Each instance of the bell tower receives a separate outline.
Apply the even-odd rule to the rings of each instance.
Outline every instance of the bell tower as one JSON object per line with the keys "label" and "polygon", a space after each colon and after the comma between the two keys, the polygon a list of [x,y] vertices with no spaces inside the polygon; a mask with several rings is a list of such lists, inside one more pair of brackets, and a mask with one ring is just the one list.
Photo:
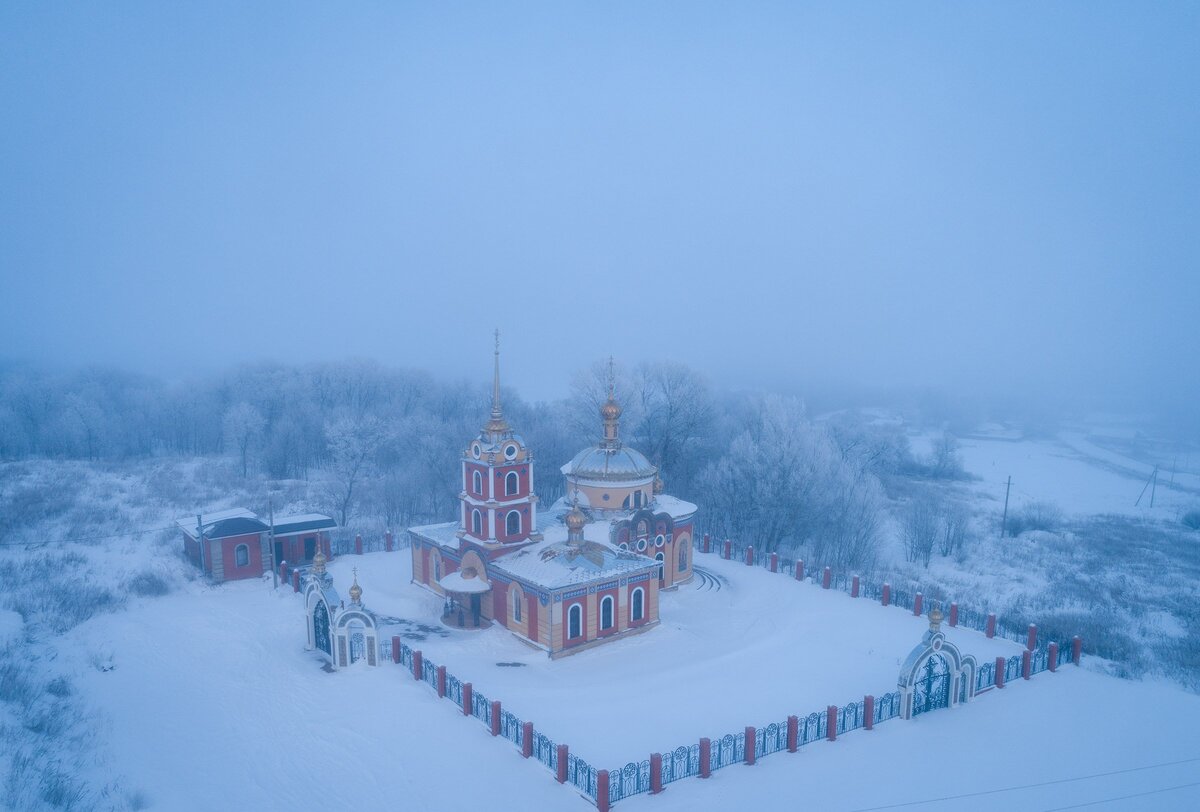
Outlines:
{"label": "bell tower", "polygon": [[536,508],[538,499],[534,491],[533,456],[520,435],[514,433],[503,416],[500,395],[499,330],[495,334],[494,362],[491,415],[478,436],[469,444],[462,457],[462,489],[459,496],[461,505],[459,538],[486,544],[506,545],[541,539],[541,534],[536,532]]}

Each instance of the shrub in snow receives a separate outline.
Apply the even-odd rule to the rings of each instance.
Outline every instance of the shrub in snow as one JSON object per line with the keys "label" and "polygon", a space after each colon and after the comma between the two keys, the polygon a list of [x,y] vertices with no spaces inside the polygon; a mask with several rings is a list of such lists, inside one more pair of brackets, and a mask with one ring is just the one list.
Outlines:
{"label": "shrub in snow", "polygon": [[1193,530],[1200,530],[1200,510],[1191,510],[1184,514],[1182,518],[1182,523],[1187,527]]}
{"label": "shrub in snow", "polygon": [[128,581],[127,587],[130,592],[140,597],[158,597],[170,593],[170,586],[166,579],[154,572],[148,570],[137,574]]}
{"label": "shrub in snow", "polygon": [[1008,521],[1008,533],[1015,537],[1024,532],[1033,530],[1044,531],[1053,531],[1060,527],[1063,521],[1063,513],[1058,506],[1046,501],[1035,501],[1029,503],[1019,510],[1011,514]]}

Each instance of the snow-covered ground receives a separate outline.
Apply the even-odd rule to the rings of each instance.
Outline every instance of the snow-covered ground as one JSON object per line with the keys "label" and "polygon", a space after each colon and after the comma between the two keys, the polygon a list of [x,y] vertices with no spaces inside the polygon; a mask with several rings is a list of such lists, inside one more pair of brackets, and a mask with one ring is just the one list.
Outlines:
{"label": "snow-covered ground", "polygon": [[[338,808],[471,810],[495,805],[498,798],[543,809],[588,808],[572,789],[557,785],[542,765],[521,759],[516,750],[393,665],[328,672],[304,646],[300,597],[264,582],[239,582],[211,588],[195,582],[166,597],[136,600],[124,611],[93,618],[67,634],[58,664],[99,714],[109,769],[140,790],[148,808],[165,810]],[[754,569],[723,562],[711,568],[730,580],[718,593],[688,587],[664,597],[664,627],[608,647],[552,662],[496,630],[420,640],[422,648],[593,760],[638,758],[658,749],[888,689],[894,684],[897,660],[921,635],[923,620]],[[623,801],[619,808],[659,810],[764,807],[852,810],[1054,780],[1200,757],[1194,731],[1200,728],[1200,699],[1163,684],[1128,682],[1070,667],[981,697],[969,706],[885,725],[768,758],[753,768],[730,766],[708,780],[688,779],[672,784],[664,795]],[[968,799],[972,809],[1050,808],[1200,780],[1196,761],[1184,764]],[[436,611],[437,603],[406,582],[405,552],[342,558],[332,567],[342,587],[351,566],[358,566],[366,602],[378,610]],[[1195,787],[1105,806],[1111,809],[1191,809]],[[984,657],[1003,644],[961,631],[955,641]],[[618,736],[617,720],[632,720],[631,706],[652,721]],[[785,607],[785,615],[773,621],[754,612]],[[526,662],[526,667],[495,667],[502,660]],[[730,613],[735,599],[747,612]]]}
{"label": "snow-covered ground", "polygon": [[[659,627],[616,644],[590,649],[553,662],[497,624],[484,631],[455,631],[415,641],[407,637],[407,626],[398,631],[411,645],[524,720],[532,721],[557,742],[566,743],[596,767],[615,767],[657,751],[770,723],[894,690],[901,663],[927,630],[927,621],[901,609],[878,604],[710,555],[699,555],[695,562],[725,581],[719,590],[701,588],[698,580],[661,595]],[[337,585],[348,587],[355,566],[366,604],[375,613],[437,626],[442,600],[410,582],[410,556],[405,551],[342,557],[329,566]],[[1021,652],[1018,645],[963,629],[946,629],[951,641],[983,662]],[[702,712],[684,697],[704,697]]]}
{"label": "snow-covered ground", "polygon": [[[1154,508],[1150,509],[1151,490],[1146,488],[1158,459],[1166,452],[1137,445],[1108,425],[1087,425],[1064,430],[1051,438],[1029,438],[1009,426],[985,426],[959,439],[959,451],[966,471],[980,480],[972,485],[975,492],[998,510],[1003,503],[1007,478],[1011,476],[1010,512],[1032,501],[1051,502],[1069,514],[1117,514],[1175,520],[1183,511],[1200,503],[1200,475],[1190,469],[1195,461],[1192,455],[1171,454],[1160,463]],[[928,454],[934,434],[920,432],[909,435],[913,450],[918,455]]]}

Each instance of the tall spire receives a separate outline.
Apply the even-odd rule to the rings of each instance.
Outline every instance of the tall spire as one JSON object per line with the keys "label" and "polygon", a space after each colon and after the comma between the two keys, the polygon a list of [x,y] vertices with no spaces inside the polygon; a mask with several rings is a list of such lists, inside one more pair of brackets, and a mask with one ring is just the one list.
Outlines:
{"label": "tall spire", "polygon": [[495,344],[494,349],[494,371],[491,418],[486,427],[489,432],[504,432],[508,430],[508,426],[502,415],[500,395],[499,332],[498,327],[494,333]]}
{"label": "tall spire", "polygon": [[603,436],[601,446],[605,448],[614,449],[620,447],[619,432],[619,419],[623,411],[615,399],[615,377],[613,360],[610,355],[608,374],[608,400],[599,408],[603,423]]}

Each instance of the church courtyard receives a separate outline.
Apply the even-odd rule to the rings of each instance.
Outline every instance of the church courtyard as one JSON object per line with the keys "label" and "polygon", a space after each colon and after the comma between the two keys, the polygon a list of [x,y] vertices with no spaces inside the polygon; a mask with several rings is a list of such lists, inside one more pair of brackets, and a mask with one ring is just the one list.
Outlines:
{"label": "church courtyard", "polygon": [[[697,579],[663,595],[660,624],[627,639],[553,660],[498,624],[475,632],[441,626],[442,599],[411,583],[411,556],[403,551],[341,557],[328,565],[339,587],[349,586],[356,568],[364,604],[380,618],[380,639],[398,635],[410,646],[513,713],[598,767],[612,768],[648,754],[774,722],[895,690],[901,664],[928,628],[928,621],[901,609],[830,590],[710,555],[696,555]],[[1012,642],[942,625],[949,641],[981,662],[1019,654],[1022,647]],[[1004,695],[988,694],[977,702],[1003,702]],[[399,666],[385,664],[384,668],[404,677]]]}

